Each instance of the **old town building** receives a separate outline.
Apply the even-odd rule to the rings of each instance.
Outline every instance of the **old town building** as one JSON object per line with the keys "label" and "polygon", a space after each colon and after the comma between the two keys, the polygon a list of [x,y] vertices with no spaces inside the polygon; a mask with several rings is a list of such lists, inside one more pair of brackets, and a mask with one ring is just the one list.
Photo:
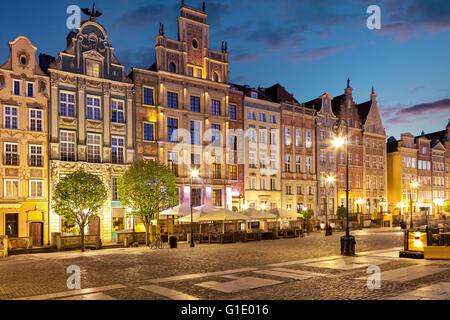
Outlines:
{"label": "old town building", "polygon": [[244,120],[245,142],[245,196],[246,206],[252,209],[266,210],[282,208],[281,197],[281,168],[280,164],[281,144],[280,129],[281,131],[280,104],[271,100],[264,90],[260,88],[256,89],[248,86],[239,86],[240,90],[244,93]]}
{"label": "old town building", "polygon": [[[134,139],[134,128],[135,118],[133,104],[133,86],[114,54],[105,29],[92,16],[88,21],[84,21],[76,32],[70,32],[67,38],[67,48],[59,54],[56,60],[49,56],[41,55],[41,65],[49,73],[51,81],[50,98],[49,150],[50,162],[49,167],[51,180],[50,193],[50,203],[52,199],[52,190],[62,175],[81,169],[101,176],[108,191],[108,198],[97,220],[90,222],[87,233],[99,235],[104,242],[114,240],[114,232],[123,228],[127,223],[124,210],[117,198],[116,180],[125,170],[127,165],[135,161]],[[50,232],[61,232],[72,233],[73,227],[51,210],[50,219]]]}
{"label": "old town building", "polygon": [[280,159],[282,175],[281,184],[282,195],[281,199],[283,208],[289,211],[294,211],[299,214],[308,209],[316,210],[316,183],[317,179],[316,170],[316,131],[314,130],[315,120],[314,114],[315,110],[302,105],[290,94],[281,86],[277,85],[266,90],[275,102],[281,103],[281,159]]}
{"label": "old town building", "polygon": [[0,67],[0,152],[1,156],[0,171],[0,235],[6,235],[11,238],[30,237],[34,246],[41,246],[48,243],[49,239],[48,198],[48,107],[49,79],[39,66],[36,57],[36,49],[28,38],[21,36],[9,43],[10,54],[6,63]]}
{"label": "old town building", "polygon": [[[136,118],[137,158],[155,158],[170,166],[178,181],[180,203],[192,203],[195,207],[206,204],[231,209],[234,205],[232,188],[237,188],[238,177],[243,175],[242,169],[231,160],[227,148],[228,143],[227,136],[229,129],[242,127],[237,123],[242,121],[242,96],[231,90],[228,81],[228,57],[226,45],[222,45],[222,51],[211,50],[209,46],[209,27],[205,10],[199,10],[182,4],[178,21],[178,40],[165,37],[164,25],[160,24],[159,34],[155,39],[156,63],[148,70],[134,68],[132,74],[136,87]],[[199,179],[194,179],[191,190],[191,172],[194,168],[199,171]],[[243,199],[243,194],[234,193],[236,205],[239,206],[239,199]]]}

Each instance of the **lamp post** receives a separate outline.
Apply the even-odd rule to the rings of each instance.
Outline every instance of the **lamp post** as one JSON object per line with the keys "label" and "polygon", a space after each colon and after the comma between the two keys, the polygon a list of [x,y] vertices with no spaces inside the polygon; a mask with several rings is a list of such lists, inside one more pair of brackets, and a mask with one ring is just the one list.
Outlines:
{"label": "lamp post", "polygon": [[191,171],[190,180],[190,202],[191,220],[191,236],[190,247],[195,247],[194,239],[193,222],[193,211],[192,192],[192,184],[193,178],[197,178],[199,176],[199,172],[197,170],[193,170]]}
{"label": "lamp post", "polygon": [[[325,236],[331,236],[332,234],[332,230],[328,223],[328,216],[329,198],[328,199],[330,188],[326,188],[326,202],[325,209],[326,217]],[[336,180],[334,176],[333,176],[329,173],[326,179],[326,186],[328,186],[332,184],[334,184],[335,180]]]}
{"label": "lamp post", "polygon": [[333,129],[337,135],[343,126],[345,126],[346,130],[345,138],[341,137],[338,137],[333,140],[333,145],[338,148],[342,146],[345,142],[346,164],[346,232],[345,236],[341,237],[341,254],[345,256],[351,256],[355,255],[354,245],[355,245],[355,237],[350,235],[349,224],[349,172],[348,149],[348,138],[349,134],[348,123],[343,119],[338,119],[334,125]]}
{"label": "lamp post", "polygon": [[413,228],[413,217],[412,200],[412,191],[418,188],[419,187],[419,183],[415,181],[412,181],[410,185],[410,212],[411,216],[410,221],[410,228]]}
{"label": "lamp post", "polygon": [[[362,210],[361,213],[359,212],[360,206],[362,206],[365,202],[365,200],[361,198],[359,198],[356,200],[357,208],[357,215],[361,214],[361,217],[363,214]],[[363,227],[364,227],[363,222],[363,220],[360,216],[360,222],[362,226]]]}

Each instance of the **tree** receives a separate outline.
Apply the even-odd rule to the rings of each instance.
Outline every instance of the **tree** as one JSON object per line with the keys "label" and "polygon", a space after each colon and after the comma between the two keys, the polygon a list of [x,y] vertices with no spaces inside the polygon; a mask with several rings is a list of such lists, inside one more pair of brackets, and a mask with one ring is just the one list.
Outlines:
{"label": "tree", "polygon": [[80,231],[81,237],[81,251],[85,252],[85,228],[89,222],[97,218],[102,207],[107,198],[107,191],[104,184],[99,176],[88,173],[82,170],[78,170],[60,179],[55,188],[53,208],[57,214],[64,217],[68,221],[75,222]]}
{"label": "tree", "polygon": [[336,213],[338,218],[341,219],[345,219],[346,217],[347,211],[345,207],[343,206],[342,206],[337,209],[337,213]]}
{"label": "tree", "polygon": [[146,245],[150,245],[149,237],[150,233],[149,231],[152,220],[158,220],[160,212],[178,205],[178,195],[176,183],[176,178],[170,169],[163,164],[152,160],[141,160],[134,163],[118,180],[118,196],[123,206],[131,209],[132,214],[136,216],[142,220],[146,231]]}
{"label": "tree", "polygon": [[446,213],[450,213],[450,201],[448,201],[444,204],[443,209],[443,211]]}
{"label": "tree", "polygon": [[303,215],[304,219],[308,221],[308,220],[312,219],[310,218],[314,215],[314,211],[313,209],[309,209],[305,211],[303,211]]}

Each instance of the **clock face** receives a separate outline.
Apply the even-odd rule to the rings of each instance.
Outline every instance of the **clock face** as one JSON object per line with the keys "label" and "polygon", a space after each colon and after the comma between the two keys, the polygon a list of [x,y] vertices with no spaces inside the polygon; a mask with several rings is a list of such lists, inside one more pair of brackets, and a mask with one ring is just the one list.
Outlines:
{"label": "clock face", "polygon": [[192,43],[193,48],[197,49],[198,47],[198,43],[196,39],[194,39],[193,38]]}

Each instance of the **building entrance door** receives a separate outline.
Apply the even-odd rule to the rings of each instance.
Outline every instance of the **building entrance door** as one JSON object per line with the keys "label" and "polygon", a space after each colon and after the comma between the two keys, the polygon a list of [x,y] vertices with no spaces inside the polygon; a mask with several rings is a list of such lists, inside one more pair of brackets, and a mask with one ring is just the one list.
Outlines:
{"label": "building entrance door", "polygon": [[30,236],[32,237],[33,245],[34,246],[42,246],[43,244],[43,223],[41,222],[34,222],[30,223]]}
{"label": "building entrance door", "polygon": [[98,217],[96,217],[96,219],[89,222],[88,227],[88,234],[91,235],[96,235],[100,236],[100,218]]}
{"label": "building entrance door", "polygon": [[5,217],[5,234],[10,238],[17,238],[18,236],[18,214],[16,213],[12,214],[6,214]]}

